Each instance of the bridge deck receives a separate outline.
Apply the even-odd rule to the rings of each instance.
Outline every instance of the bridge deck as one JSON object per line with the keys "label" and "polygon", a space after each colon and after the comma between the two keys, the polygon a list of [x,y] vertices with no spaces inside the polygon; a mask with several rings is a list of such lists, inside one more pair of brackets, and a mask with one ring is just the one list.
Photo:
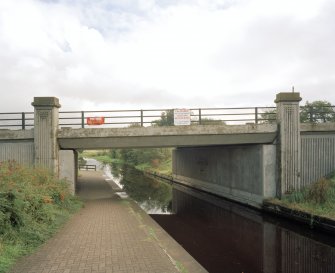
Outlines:
{"label": "bridge deck", "polygon": [[66,128],[61,130],[58,135],[59,144],[62,149],[84,149],[136,147],[172,147],[195,146],[225,145],[246,144],[272,143],[277,135],[277,126],[270,124],[261,124],[257,125],[252,124],[248,125],[216,125],[194,126],[147,127],[123,128],[114,129],[110,128],[96,129],[70,129]]}

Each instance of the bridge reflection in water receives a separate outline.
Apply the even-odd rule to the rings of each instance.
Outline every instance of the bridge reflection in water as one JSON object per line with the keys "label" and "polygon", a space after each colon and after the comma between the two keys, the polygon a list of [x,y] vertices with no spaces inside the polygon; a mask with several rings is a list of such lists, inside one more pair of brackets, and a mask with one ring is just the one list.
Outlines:
{"label": "bridge reflection in water", "polygon": [[[200,263],[210,272],[247,273],[256,273],[260,272],[273,273],[328,273],[335,272],[335,241],[334,237],[319,233],[299,225],[290,223],[282,219],[276,218],[219,198],[175,184],[172,191],[173,195],[172,209],[175,214],[150,214],[154,219]],[[119,175],[123,176],[121,182],[123,189],[145,209],[150,213],[167,212],[170,208],[171,186],[148,177],[144,176],[139,172],[128,167],[123,169]],[[117,168],[113,168],[114,175],[118,175]]]}

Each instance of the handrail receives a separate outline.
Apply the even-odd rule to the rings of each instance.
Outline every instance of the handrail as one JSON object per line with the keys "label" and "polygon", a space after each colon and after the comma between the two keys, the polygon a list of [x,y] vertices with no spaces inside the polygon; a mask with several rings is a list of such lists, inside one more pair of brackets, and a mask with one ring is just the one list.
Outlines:
{"label": "handrail", "polygon": [[[59,111],[59,127],[65,127],[86,128],[87,126],[94,128],[98,126],[103,127],[116,127],[139,126],[143,127],[148,126],[156,126],[158,121],[162,119],[163,112],[166,118],[171,118],[171,112],[175,109],[168,109],[163,109],[111,110],[67,111]],[[273,123],[276,119],[276,107],[270,107],[243,107],[221,108],[191,108],[191,124],[196,125],[213,124],[232,124],[255,123]],[[34,112],[11,112],[7,113],[0,113],[0,129],[29,129],[34,127]],[[304,122],[318,122],[335,121],[335,106],[322,106],[317,108],[309,106],[300,106],[300,115]],[[88,125],[87,118],[93,118],[96,117],[104,117],[103,125]]]}
{"label": "handrail", "polygon": [[81,163],[78,167],[79,170],[84,169],[87,171],[89,170],[93,170],[96,171],[97,167],[96,165],[90,164],[84,164],[83,166]]}

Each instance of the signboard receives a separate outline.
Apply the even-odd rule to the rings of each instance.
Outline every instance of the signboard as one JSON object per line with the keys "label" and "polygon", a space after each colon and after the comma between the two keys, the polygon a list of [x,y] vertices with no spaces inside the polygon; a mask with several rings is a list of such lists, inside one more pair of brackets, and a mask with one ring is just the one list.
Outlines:
{"label": "signboard", "polygon": [[87,120],[87,124],[90,125],[101,125],[105,123],[105,118],[103,117],[88,117]]}
{"label": "signboard", "polygon": [[191,113],[190,109],[175,109],[174,112],[174,125],[190,125],[191,123]]}

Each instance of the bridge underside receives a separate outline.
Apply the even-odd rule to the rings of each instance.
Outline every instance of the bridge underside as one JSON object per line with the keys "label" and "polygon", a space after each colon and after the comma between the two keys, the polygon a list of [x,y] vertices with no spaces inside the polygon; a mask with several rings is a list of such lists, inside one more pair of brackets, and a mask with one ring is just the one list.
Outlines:
{"label": "bridge underside", "polygon": [[191,126],[169,127],[123,128],[113,129],[100,128],[88,129],[61,129],[58,135],[58,142],[61,149],[96,149],[119,148],[134,148],[157,147],[178,147],[201,146],[228,145],[253,144],[260,144],[273,143],[277,133],[277,126],[268,124],[262,124],[260,125],[210,126]]}

